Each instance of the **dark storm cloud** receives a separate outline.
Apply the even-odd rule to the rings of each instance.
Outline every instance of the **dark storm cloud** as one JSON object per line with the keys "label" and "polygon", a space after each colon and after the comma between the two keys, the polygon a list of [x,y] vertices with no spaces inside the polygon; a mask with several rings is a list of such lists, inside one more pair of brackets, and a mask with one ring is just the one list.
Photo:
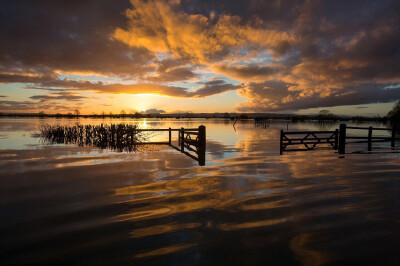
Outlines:
{"label": "dark storm cloud", "polygon": [[[250,101],[239,106],[239,111],[247,112],[251,110],[258,112],[265,112],[269,110],[275,111],[294,110],[322,107],[327,107],[347,105],[352,105],[356,102],[360,104],[367,104],[372,102],[377,103],[386,103],[395,101],[400,99],[400,86],[389,89],[381,87],[383,85],[376,85],[372,84],[356,86],[349,86],[333,92],[329,95],[322,97],[316,94],[311,96],[305,97],[301,96],[301,92],[290,91],[291,84],[287,84],[280,81],[269,81],[262,83],[251,83],[241,90],[241,93],[248,95]],[[392,84],[386,84],[387,87]]]}
{"label": "dark storm cloud", "polygon": [[132,49],[119,42],[111,40],[110,35],[116,27],[125,24],[123,13],[130,5],[128,0],[116,1],[52,1],[48,0],[30,1],[15,0],[3,2],[0,7],[0,24],[2,29],[0,33],[0,70],[7,72],[21,70],[28,72],[37,72],[59,70],[69,72],[90,72],[114,75],[139,75],[152,68],[147,65],[152,56],[145,48]]}

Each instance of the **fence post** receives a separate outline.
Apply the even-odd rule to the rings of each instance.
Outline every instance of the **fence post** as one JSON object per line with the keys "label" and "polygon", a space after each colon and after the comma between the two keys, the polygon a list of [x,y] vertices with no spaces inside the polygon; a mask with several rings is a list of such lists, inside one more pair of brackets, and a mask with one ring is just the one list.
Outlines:
{"label": "fence post", "polygon": [[171,127],[169,127],[169,145],[171,145]]}
{"label": "fence post", "polygon": [[368,130],[368,151],[371,151],[372,149],[372,132],[373,128],[370,126]]}
{"label": "fence post", "polygon": [[283,145],[282,147],[283,143],[283,130],[281,130],[280,133],[280,155],[282,155],[283,149]]}
{"label": "fence post", "polygon": [[391,143],[391,147],[395,147],[395,139],[396,127],[394,126],[393,125],[392,130]]}
{"label": "fence post", "polygon": [[339,134],[339,130],[337,129],[335,129],[335,138],[334,149],[337,150],[338,148]]}
{"label": "fence post", "polygon": [[200,166],[204,166],[205,164],[205,160],[206,142],[206,128],[204,125],[200,125],[198,129],[198,154],[199,164]]}
{"label": "fence post", "polygon": [[339,154],[345,154],[346,138],[346,124],[340,124],[339,141]]}
{"label": "fence post", "polygon": [[181,152],[185,151],[184,150],[184,128],[182,127],[180,132],[181,138],[180,136],[181,141],[180,145],[181,143]]}

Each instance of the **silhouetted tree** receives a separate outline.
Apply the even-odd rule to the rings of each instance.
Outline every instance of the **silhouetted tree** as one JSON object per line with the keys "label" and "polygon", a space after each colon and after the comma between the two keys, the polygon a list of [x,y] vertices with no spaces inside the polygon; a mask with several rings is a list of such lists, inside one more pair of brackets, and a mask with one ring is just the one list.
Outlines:
{"label": "silhouetted tree", "polygon": [[394,106],[393,108],[387,115],[389,119],[392,123],[396,123],[398,127],[398,125],[400,122],[400,99]]}
{"label": "silhouetted tree", "polygon": [[126,111],[125,110],[121,110],[120,113],[121,118],[122,117],[126,117]]}
{"label": "silhouetted tree", "polygon": [[73,111],[75,112],[74,113],[77,118],[79,117],[80,113],[81,112],[77,109]]}
{"label": "silhouetted tree", "polygon": [[44,117],[45,116],[45,112],[43,111],[41,111],[38,113],[39,117]]}
{"label": "silhouetted tree", "polygon": [[318,115],[318,119],[321,120],[333,120],[335,116],[328,110],[321,110]]}

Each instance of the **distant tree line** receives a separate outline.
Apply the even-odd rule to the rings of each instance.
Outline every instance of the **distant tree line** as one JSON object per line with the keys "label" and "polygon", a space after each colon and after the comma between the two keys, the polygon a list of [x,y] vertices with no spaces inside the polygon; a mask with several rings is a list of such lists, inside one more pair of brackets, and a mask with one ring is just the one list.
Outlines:
{"label": "distant tree line", "polygon": [[132,112],[128,113],[124,110],[121,110],[117,115],[111,112],[107,113],[103,111],[99,114],[93,113],[89,115],[82,115],[78,109],[75,110],[66,114],[56,113],[58,114],[46,114],[45,112],[41,111],[37,113],[27,114],[0,114],[0,116],[38,117],[44,118],[44,117],[67,118],[96,118],[100,119],[111,118],[174,118],[178,119],[183,118],[218,118],[235,120],[246,119],[250,119],[261,120],[266,119],[289,120],[294,122],[311,120],[326,121],[335,121],[339,120],[344,121],[373,121],[388,122],[400,129],[400,99],[394,106],[392,110],[384,117],[378,116],[374,117],[352,116],[354,117],[336,115],[327,110],[322,110],[316,115],[281,114],[245,113],[193,113],[191,112],[175,114],[167,113],[146,113]]}

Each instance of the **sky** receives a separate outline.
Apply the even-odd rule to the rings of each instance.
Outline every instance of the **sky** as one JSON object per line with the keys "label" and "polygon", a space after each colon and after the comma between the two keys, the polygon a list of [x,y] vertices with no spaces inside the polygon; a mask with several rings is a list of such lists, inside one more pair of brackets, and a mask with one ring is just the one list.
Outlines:
{"label": "sky", "polygon": [[118,113],[123,110],[127,113],[152,111],[159,112],[251,112],[312,114],[324,109],[336,114],[373,116],[386,114],[400,98],[400,0],[394,0],[304,0],[251,0],[247,1],[237,0],[130,0],[63,0],[9,1],[3,0],[0,7],[0,112],[24,112],[67,113],[79,109],[81,114]]}

